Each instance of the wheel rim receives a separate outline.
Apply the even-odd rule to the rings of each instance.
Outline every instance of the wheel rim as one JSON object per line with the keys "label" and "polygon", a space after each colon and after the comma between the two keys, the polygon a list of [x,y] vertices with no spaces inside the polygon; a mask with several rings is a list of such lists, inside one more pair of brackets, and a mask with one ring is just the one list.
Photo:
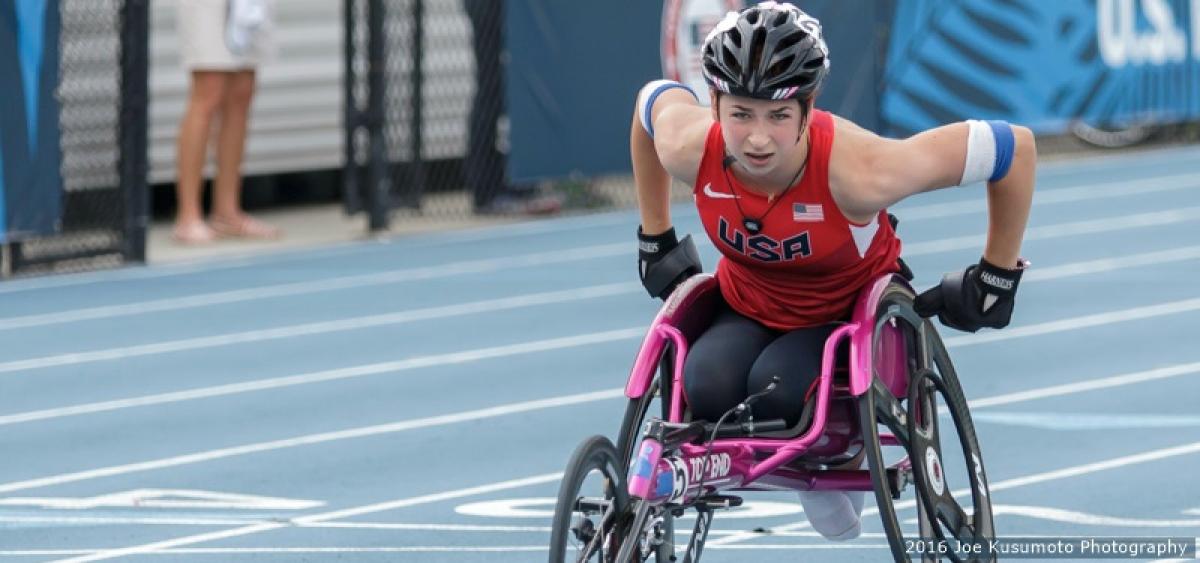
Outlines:
{"label": "wheel rim", "polygon": [[[879,342],[880,330],[901,328],[908,346],[908,395],[901,400],[896,398],[878,375],[874,374],[871,388],[859,398],[860,418],[880,514],[894,558],[898,561],[907,561],[911,552],[906,550],[902,521],[893,502],[893,484],[886,471],[890,467],[910,467],[917,512],[917,532],[920,538],[945,541],[954,538],[965,542],[982,541],[995,535],[982,458],[963,394],[945,348],[930,323],[916,316],[911,307],[912,293],[896,285],[881,301],[875,341]],[[880,445],[879,423],[884,425],[897,439],[907,456],[889,464]],[[965,506],[953,493],[965,484],[970,493]],[[963,561],[957,554],[947,552],[946,557],[954,561]],[[936,560],[935,556],[924,554],[923,560]],[[939,412],[947,412],[948,418],[939,418]]]}
{"label": "wheel rim", "polygon": [[619,527],[629,503],[615,448],[606,437],[594,436],[581,444],[569,462],[560,487],[551,535],[551,562],[602,562],[613,561],[619,542]]}
{"label": "wheel rim", "polygon": [[[991,517],[991,509],[982,463],[973,434],[965,432],[955,407],[949,406],[955,402],[945,380],[933,372],[925,371],[918,374],[910,391],[909,404],[921,404],[926,411],[922,416],[909,416],[911,450],[923,463],[913,463],[915,481],[920,490],[917,496],[930,520],[930,530],[937,539],[944,542],[952,538],[961,542],[979,543],[994,535]],[[947,475],[947,453],[945,447],[953,448],[956,442],[962,457],[957,459],[958,470],[954,477]],[[938,425],[939,400],[946,407],[954,425]],[[969,494],[961,500],[955,496],[956,489],[961,490],[964,483]],[[947,554],[952,561],[962,561],[956,554]],[[946,436],[943,429],[952,429],[955,436]]]}

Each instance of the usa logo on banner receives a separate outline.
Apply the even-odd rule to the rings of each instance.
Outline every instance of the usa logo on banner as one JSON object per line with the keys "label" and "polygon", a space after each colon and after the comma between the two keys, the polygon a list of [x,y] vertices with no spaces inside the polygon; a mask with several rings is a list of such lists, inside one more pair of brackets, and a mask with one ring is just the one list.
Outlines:
{"label": "usa logo on banner", "polygon": [[736,0],[667,0],[663,5],[661,55],[664,77],[686,84],[696,92],[702,104],[708,105],[707,87],[701,72],[701,50],[705,39],[711,29],[730,11],[738,11],[743,6]]}

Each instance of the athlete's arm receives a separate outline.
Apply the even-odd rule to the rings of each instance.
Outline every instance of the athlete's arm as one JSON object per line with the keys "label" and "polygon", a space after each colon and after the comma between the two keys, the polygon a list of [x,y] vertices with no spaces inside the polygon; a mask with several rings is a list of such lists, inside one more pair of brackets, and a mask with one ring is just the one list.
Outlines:
{"label": "athlete's arm", "polygon": [[697,134],[699,122],[704,120],[705,109],[698,105],[696,96],[682,84],[668,81],[656,81],[648,84],[639,93],[631,126],[630,148],[640,212],[642,220],[638,230],[638,267],[640,280],[651,296],[666,299],[676,287],[689,277],[703,271],[698,253],[689,235],[681,243],[677,238],[669,214],[670,184],[672,175],[694,184],[703,151],[705,129]]}
{"label": "athlete's arm", "polygon": [[679,88],[672,88],[661,93],[651,107],[649,121],[655,133],[653,139],[643,126],[639,114],[642,109],[635,106],[630,135],[631,157],[643,232],[650,235],[663,233],[671,228],[669,209],[670,185],[672,176],[690,184],[694,184],[703,153],[705,136],[712,122],[710,111],[697,103],[696,99],[689,91]]}
{"label": "athlete's arm", "polygon": [[[836,185],[835,195],[848,214],[871,215],[913,194],[958,185],[962,182],[967,162],[969,126],[965,121],[928,130],[903,140],[884,139],[839,118],[831,168],[831,183]],[[1036,146],[1034,136],[1028,128],[1013,125],[1011,130],[1014,141],[1011,165],[1003,176],[987,184],[989,222],[987,242],[983,256],[989,263],[1012,269],[1017,263],[1032,201],[1036,163]]]}

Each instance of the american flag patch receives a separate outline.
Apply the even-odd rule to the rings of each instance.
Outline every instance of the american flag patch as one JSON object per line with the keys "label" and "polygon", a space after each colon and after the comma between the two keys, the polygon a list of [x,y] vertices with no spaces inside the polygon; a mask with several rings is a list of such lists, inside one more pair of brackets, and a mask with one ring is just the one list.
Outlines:
{"label": "american flag patch", "polygon": [[797,222],[819,222],[824,220],[823,207],[821,204],[809,204],[795,203],[793,206],[793,220]]}

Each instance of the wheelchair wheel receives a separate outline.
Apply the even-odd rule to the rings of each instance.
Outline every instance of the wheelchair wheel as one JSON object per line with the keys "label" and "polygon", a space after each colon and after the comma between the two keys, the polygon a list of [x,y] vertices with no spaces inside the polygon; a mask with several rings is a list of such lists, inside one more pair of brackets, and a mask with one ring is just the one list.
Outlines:
{"label": "wheelchair wheel", "polygon": [[608,438],[599,435],[589,438],[579,445],[571,457],[560,484],[552,526],[549,562],[554,563],[605,562],[615,561],[622,534],[618,531],[627,525],[629,502],[624,478],[616,450]]}
{"label": "wheelchair wheel", "polygon": [[[631,461],[634,457],[641,438],[645,422],[650,418],[656,416],[666,420],[669,416],[673,362],[673,352],[667,351],[660,363],[660,369],[646,392],[640,398],[629,400],[618,436],[617,450],[623,475],[627,475]],[[654,542],[659,542],[653,550],[656,560],[664,563],[672,560],[674,549],[674,519],[669,510],[662,510],[660,514],[648,516],[649,525],[652,529],[649,534],[656,538]]]}
{"label": "wheelchair wheel", "polygon": [[[947,352],[931,323],[917,316],[912,309],[913,292],[905,286],[896,283],[887,287],[876,314],[873,342],[877,359],[883,331],[900,331],[907,351],[907,397],[897,398],[876,372],[870,389],[859,398],[859,415],[880,517],[895,561],[918,557],[923,561],[993,561],[989,555],[965,555],[952,550],[958,543],[982,545],[996,536],[981,454],[965,398]],[[880,424],[887,429],[903,449],[899,459],[885,458]],[[916,533],[907,533],[898,510],[916,504]],[[914,485],[915,501],[896,503],[909,483]],[[966,487],[955,497],[954,484]],[[939,419],[939,411],[949,416]]]}

